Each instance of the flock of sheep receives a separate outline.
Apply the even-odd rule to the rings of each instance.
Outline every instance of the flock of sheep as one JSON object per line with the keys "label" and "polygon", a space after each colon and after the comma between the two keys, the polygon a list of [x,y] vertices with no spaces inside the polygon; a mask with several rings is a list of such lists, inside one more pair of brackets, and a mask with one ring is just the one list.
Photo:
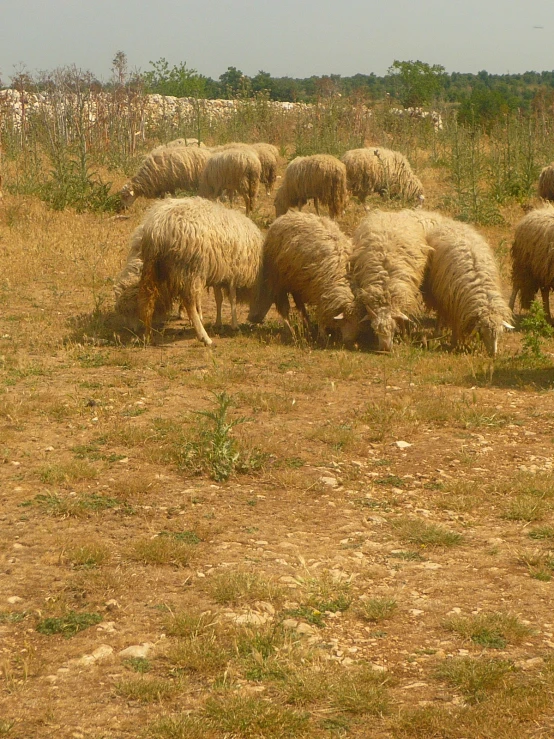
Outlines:
{"label": "flock of sheep", "polygon": [[[212,342],[202,323],[202,297],[206,288],[213,287],[217,310],[216,326],[221,324],[221,310],[224,294],[231,304],[231,327],[238,328],[236,302],[249,304],[249,322],[261,324],[273,303],[291,332],[289,295],[308,326],[307,306],[314,307],[320,337],[337,328],[346,344],[354,342],[363,323],[368,321],[383,352],[391,350],[395,334],[421,313],[421,301],[437,314],[437,327],[451,329],[453,349],[477,332],[490,356],[496,356],[500,334],[511,326],[512,312],[518,291],[522,308],[528,308],[537,291],[541,290],[549,317],[548,292],[554,278],[554,207],[548,204],[528,214],[517,227],[513,248],[513,292],[509,306],[503,296],[499,272],[492,250],[482,235],[471,226],[420,208],[388,212],[374,209],[364,217],[350,240],[333,221],[344,212],[349,192],[363,201],[373,191],[423,203],[423,187],[403,155],[383,148],[366,148],[349,151],[340,159],[327,155],[300,156],[290,162],[275,197],[276,219],[264,235],[249,217],[262,182],[269,194],[277,178],[278,150],[270,144],[229,144],[210,149],[181,139],[151,151],[136,175],[121,190],[122,205],[128,207],[137,196],[160,197],[180,189],[199,192],[195,197],[162,199],[151,207],[132,236],[128,261],[115,283],[116,309],[133,329],[143,325],[149,337],[154,324],[165,322],[177,300],[183,317],[185,310],[200,341],[209,346]],[[236,193],[244,199],[246,214],[214,202],[225,193],[231,204]],[[318,215],[300,212],[304,204],[312,198]],[[319,205],[327,206],[331,219],[319,215]]]}

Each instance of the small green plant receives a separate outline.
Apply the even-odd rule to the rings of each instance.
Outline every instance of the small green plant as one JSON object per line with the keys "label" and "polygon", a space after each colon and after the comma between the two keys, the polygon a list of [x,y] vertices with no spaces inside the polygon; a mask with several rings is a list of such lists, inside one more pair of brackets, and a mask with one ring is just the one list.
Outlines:
{"label": "small green plant", "polygon": [[540,301],[534,300],[531,305],[529,312],[521,321],[521,327],[524,335],[522,341],[523,347],[522,354],[525,356],[531,356],[537,359],[545,358],[542,349],[543,339],[551,338],[554,333],[554,328],[548,323],[544,309]]}
{"label": "small green plant", "polygon": [[412,544],[418,544],[422,546],[441,547],[451,547],[461,543],[462,539],[461,535],[434,524],[430,524],[418,519],[412,519],[402,518],[391,522],[394,528],[402,540]]}
{"label": "small green plant", "polygon": [[64,555],[74,568],[89,569],[98,567],[109,560],[110,556],[109,550],[105,546],[94,544],[85,544],[85,545],[67,550]]}
{"label": "small green plant", "polygon": [[123,662],[129,669],[135,672],[143,674],[149,672],[151,669],[151,664],[149,660],[145,658],[141,657],[135,657],[127,659]]}
{"label": "small green plant", "polygon": [[160,702],[174,694],[178,686],[174,682],[158,678],[146,678],[142,677],[129,680],[125,680],[117,683],[116,688],[117,694],[127,699],[144,703]]}
{"label": "small green plant", "polygon": [[378,623],[391,617],[397,608],[397,604],[395,600],[386,598],[373,598],[361,602],[357,609],[358,615],[365,620],[374,623]]}
{"label": "small green plant", "polygon": [[177,540],[172,537],[166,536],[158,536],[152,539],[141,539],[134,542],[130,548],[128,555],[130,559],[149,565],[171,565],[175,567],[186,567],[194,556],[195,552],[195,545],[181,540]]}
{"label": "small green plant", "polygon": [[81,631],[99,623],[103,620],[101,615],[93,612],[91,613],[84,612],[78,613],[71,610],[65,617],[53,617],[41,619],[36,626],[36,631],[42,634],[47,635],[61,634],[68,639]]}
{"label": "small green plant", "polygon": [[227,416],[229,408],[232,404],[232,398],[224,391],[214,394],[216,402],[216,408],[212,411],[199,411],[198,414],[206,418],[212,424],[203,431],[203,438],[207,460],[214,480],[219,481],[227,480],[239,462],[240,455],[236,440],[232,438],[231,433],[232,429],[239,424],[244,423],[245,418],[229,420]]}
{"label": "small green plant", "polygon": [[517,616],[505,613],[481,613],[467,617],[461,616],[453,616],[444,623],[445,628],[462,636],[481,646],[493,649],[504,649],[508,643],[517,643],[530,634],[532,630],[520,621]]}
{"label": "small green plant", "polygon": [[495,659],[477,659],[470,657],[448,659],[438,668],[436,674],[438,678],[446,681],[459,689],[470,703],[477,703],[483,700],[489,691],[500,685],[507,674],[513,671],[513,665],[509,660]]}

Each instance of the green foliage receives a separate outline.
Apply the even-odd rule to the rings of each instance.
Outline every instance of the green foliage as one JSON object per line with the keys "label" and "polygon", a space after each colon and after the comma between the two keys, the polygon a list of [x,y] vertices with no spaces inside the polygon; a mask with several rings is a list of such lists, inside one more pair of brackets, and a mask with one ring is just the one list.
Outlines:
{"label": "green foliage", "polygon": [[416,107],[430,104],[438,97],[444,85],[446,75],[443,65],[432,65],[419,61],[401,61],[395,60],[387,72],[393,79],[393,83],[397,90],[398,97],[405,107]]}
{"label": "green foliage", "polygon": [[47,635],[61,634],[68,639],[81,631],[99,623],[103,620],[101,615],[97,613],[88,613],[86,612],[78,613],[71,610],[66,616],[57,618],[53,617],[41,619],[36,626],[36,631],[42,634]]}
{"label": "green foliage", "polygon": [[155,62],[149,62],[153,69],[144,73],[143,78],[149,92],[157,93],[162,95],[180,97],[195,97],[200,98],[207,97],[209,89],[209,80],[194,69],[187,68],[186,61],[170,68],[169,64],[164,57]]}
{"label": "green foliage", "polygon": [[518,99],[509,93],[489,88],[481,84],[473,88],[470,93],[463,96],[458,112],[458,121],[462,124],[467,126],[482,125],[488,130],[497,121],[518,108]]}
{"label": "green foliage", "polygon": [[524,333],[522,342],[524,355],[536,358],[545,358],[542,349],[543,339],[552,337],[554,333],[553,327],[548,323],[542,303],[538,300],[534,300],[531,305],[529,312],[521,321],[521,328]]}

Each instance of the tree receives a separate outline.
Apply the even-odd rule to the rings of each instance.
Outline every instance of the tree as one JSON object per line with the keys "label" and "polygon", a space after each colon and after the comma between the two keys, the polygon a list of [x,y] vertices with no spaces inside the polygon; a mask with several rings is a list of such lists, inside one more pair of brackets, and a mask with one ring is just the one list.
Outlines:
{"label": "tree", "polygon": [[234,67],[228,67],[227,71],[219,77],[222,93],[231,99],[240,96],[246,96],[249,92],[251,88],[251,79],[245,75],[241,71]]}
{"label": "tree", "polygon": [[143,78],[149,91],[165,95],[179,97],[205,97],[209,80],[194,69],[187,68],[186,62],[170,68],[166,58],[161,58],[156,62],[149,61],[154,70],[144,73]]}
{"label": "tree", "polygon": [[398,96],[405,107],[416,107],[429,104],[438,96],[444,86],[446,78],[445,68],[441,65],[432,65],[419,61],[401,61],[395,60],[388,70],[388,74],[392,79],[397,91]]}
{"label": "tree", "polygon": [[126,82],[128,66],[128,62],[127,55],[121,50],[116,52],[115,56],[112,62],[112,72],[118,85],[123,86]]}

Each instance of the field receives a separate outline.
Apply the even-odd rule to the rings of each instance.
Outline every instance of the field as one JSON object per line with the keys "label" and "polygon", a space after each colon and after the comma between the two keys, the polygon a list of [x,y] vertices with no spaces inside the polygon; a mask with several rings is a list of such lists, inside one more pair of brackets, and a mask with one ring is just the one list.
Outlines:
{"label": "field", "polygon": [[[427,320],[385,357],[364,340],[351,352],[330,341],[326,348],[303,336],[293,343],[273,312],[262,328],[248,326],[243,306],[241,332],[213,332],[213,295],[205,296],[206,329],[215,339],[212,350],[198,344],[188,323],[174,318],[150,346],[122,329],[112,312],[111,281],[125,260],[128,237],[149,204],[139,199],[128,216],[52,209],[35,197],[6,190],[0,213],[0,399],[2,474],[0,524],[0,738],[151,739],[327,737],[457,739],[554,736],[554,615],[551,607],[554,570],[554,412],[553,339],[544,339],[534,353],[521,329],[502,337],[499,358],[491,361],[477,342],[470,353],[449,353],[446,339],[434,339]],[[508,246],[523,207],[513,199],[497,208],[502,217],[480,226],[497,252],[508,295]],[[430,208],[442,207],[455,191],[443,168],[431,166],[429,152],[420,150],[416,158]],[[272,199],[264,194],[253,217],[263,227],[272,220]],[[350,234],[364,212],[354,201],[340,224]],[[120,170],[112,178],[116,190],[126,179]]]}

